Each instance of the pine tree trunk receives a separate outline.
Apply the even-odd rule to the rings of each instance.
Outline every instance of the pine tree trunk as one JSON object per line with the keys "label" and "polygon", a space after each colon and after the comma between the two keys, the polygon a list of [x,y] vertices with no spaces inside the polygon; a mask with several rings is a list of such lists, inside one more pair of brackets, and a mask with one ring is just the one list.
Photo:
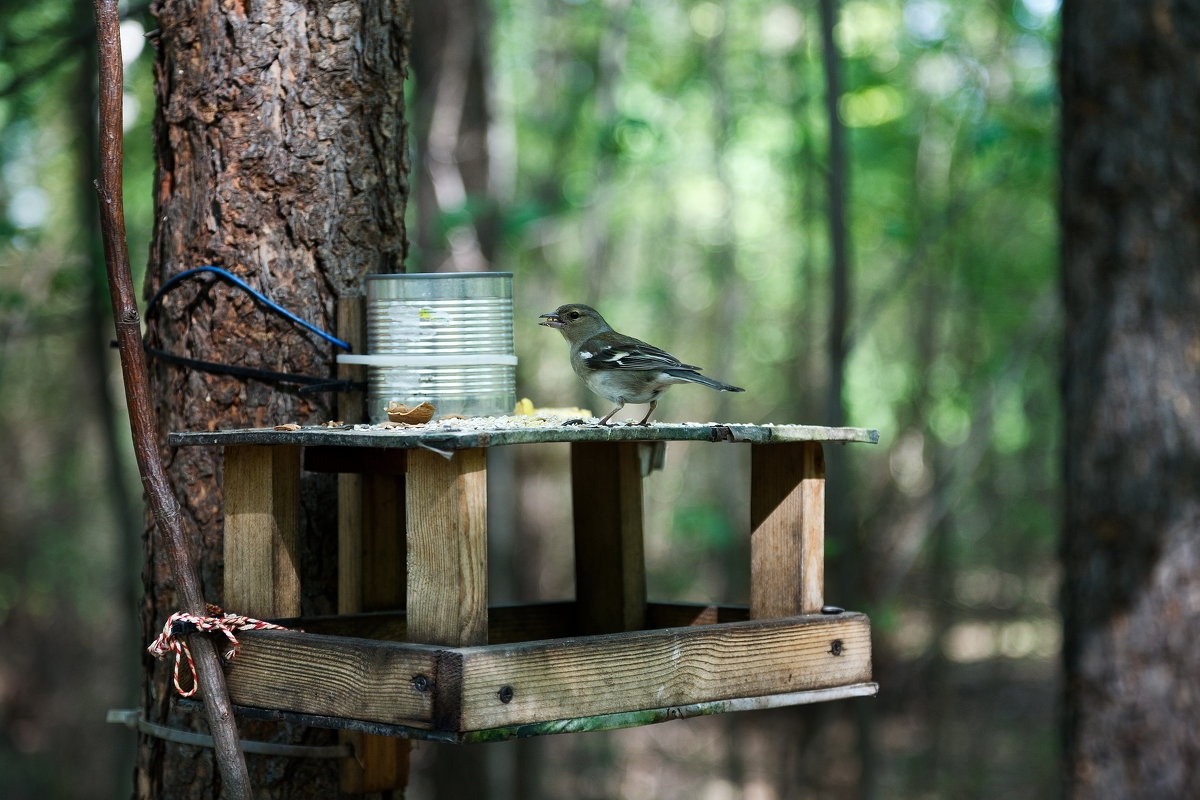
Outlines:
{"label": "pine tree trunk", "polygon": [[1194,797],[1200,789],[1200,697],[1196,676],[1200,674],[1200,401],[1200,146],[1200,104],[1200,18],[1194,2],[1129,3],[1107,0],[1084,2],[1064,3],[1062,48],[1063,142],[1063,281],[1066,322],[1064,378],[1065,430],[1064,632],[1067,795],[1075,798]]}
{"label": "pine tree trunk", "polygon": [[[195,266],[214,265],[228,270],[323,330],[334,331],[337,298],[361,294],[364,274],[403,271],[408,171],[403,89],[407,60],[408,6],[399,0],[319,3],[159,1],[153,9],[158,18],[155,233],[146,286],[148,295],[173,275]],[[147,321],[151,345],[198,359],[316,375],[334,375],[332,346],[263,310],[249,296],[225,283],[201,277],[179,287]],[[150,364],[163,441],[168,431],[322,422],[332,417],[334,405],[330,394],[303,394],[277,385],[198,372],[157,361]],[[167,455],[168,468],[194,539],[206,598],[222,601],[222,530],[219,451],[187,447]],[[305,476],[301,514],[303,613],[334,613],[336,557],[334,483]],[[142,737],[137,766],[137,795],[142,798],[211,798],[221,792],[211,752]],[[258,798],[325,798],[337,796],[337,761],[251,757],[248,764]],[[165,561],[148,536],[142,628],[148,642],[176,606]],[[182,727],[204,727],[199,717],[177,711],[167,664],[149,664],[144,703],[148,719]],[[243,737],[307,743],[332,743],[333,732],[242,722]]]}

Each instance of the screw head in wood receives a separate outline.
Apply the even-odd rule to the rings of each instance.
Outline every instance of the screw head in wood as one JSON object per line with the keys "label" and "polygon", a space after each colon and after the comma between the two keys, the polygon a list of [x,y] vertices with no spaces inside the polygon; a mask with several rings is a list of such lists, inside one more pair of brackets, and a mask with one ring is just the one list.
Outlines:
{"label": "screw head in wood", "polygon": [[843,645],[842,640],[838,639],[832,641],[829,651],[835,657],[842,655],[843,651]]}
{"label": "screw head in wood", "polygon": [[431,685],[430,679],[421,673],[412,677],[411,682],[415,690],[422,693],[428,691]]}
{"label": "screw head in wood", "polygon": [[505,704],[510,703],[514,696],[514,689],[510,686],[507,685],[500,688],[498,692],[498,696],[501,702]]}

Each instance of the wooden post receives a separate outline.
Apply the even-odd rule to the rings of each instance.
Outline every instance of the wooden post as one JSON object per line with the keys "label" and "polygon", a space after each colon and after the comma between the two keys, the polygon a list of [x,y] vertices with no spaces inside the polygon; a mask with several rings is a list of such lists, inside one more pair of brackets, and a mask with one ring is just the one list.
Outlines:
{"label": "wooden post", "polygon": [[752,445],[751,474],[751,553],[750,616],[754,619],[784,617],[819,612],[823,604],[823,584],[825,477],[823,452],[820,442],[789,443]]}
{"label": "wooden post", "polygon": [[482,448],[455,451],[449,459],[428,450],[414,449],[409,454],[406,490],[407,546],[407,629],[409,642],[455,646],[486,645],[488,632],[486,521],[486,451]]}
{"label": "wooden post", "polygon": [[[405,455],[403,451],[370,451],[358,448],[336,448],[346,449],[363,473],[339,473],[338,614],[400,609],[406,602]],[[341,760],[340,786],[342,793],[355,794],[405,788],[407,784],[411,744],[410,740],[342,730],[340,740],[354,746],[354,757]],[[371,457],[385,454],[391,458]]]}
{"label": "wooden post", "polygon": [[[338,473],[338,611],[342,614],[362,612],[363,520],[363,479],[358,470],[342,470],[337,463],[328,468]],[[364,297],[360,296],[342,296],[337,299],[336,315],[338,336],[360,353],[365,351]],[[356,423],[364,421],[364,398],[361,392],[339,393],[337,400],[337,413],[340,420],[347,423]],[[364,380],[366,371],[364,366],[338,364],[336,376],[343,380]],[[335,457],[344,460],[346,453],[339,447]],[[361,451],[355,450],[353,455],[361,455]],[[306,468],[310,459],[306,453]]]}
{"label": "wooden post", "polygon": [[[405,516],[404,509],[405,453],[357,448],[335,448],[344,459],[348,456],[359,468],[338,473],[338,614],[402,608],[406,599]],[[341,731],[338,738],[354,747],[354,756],[340,760],[340,790],[350,795],[406,788],[408,781],[411,741],[353,731]],[[337,330],[339,337],[351,344],[356,353],[366,352],[363,296],[342,296],[337,300]],[[365,420],[363,392],[338,394],[338,418],[349,424]],[[338,379],[365,380],[367,370],[362,366],[338,365]]]}
{"label": "wooden post", "polygon": [[643,534],[641,462],[637,442],[574,442],[571,446],[571,461],[578,627],[581,634],[602,634],[643,629],[645,623],[646,593]]}
{"label": "wooden post", "polygon": [[300,592],[298,546],[299,483],[301,447],[287,445],[271,446],[228,446],[224,450],[224,604],[227,611],[265,619],[300,616]]}

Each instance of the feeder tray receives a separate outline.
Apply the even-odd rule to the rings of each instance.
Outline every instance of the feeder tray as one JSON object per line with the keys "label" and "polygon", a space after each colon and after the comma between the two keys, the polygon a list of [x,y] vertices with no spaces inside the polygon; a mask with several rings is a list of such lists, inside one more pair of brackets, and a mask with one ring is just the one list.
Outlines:
{"label": "feeder tray", "polygon": [[[439,426],[383,430],[371,426],[172,433],[172,446],[216,446],[224,448],[225,608],[251,616],[282,621],[300,631],[250,631],[239,635],[243,650],[226,665],[229,690],[239,714],[402,737],[454,742],[478,742],[544,734],[634,726],[692,716],[872,695],[870,623],[864,614],[823,608],[824,444],[879,441],[875,430],[787,425],[656,424],[648,427],[551,426],[472,429],[465,422],[460,430]],[[647,602],[642,541],[642,476],[664,441],[737,442],[751,447],[749,606]],[[569,441],[575,509],[574,528],[577,591],[575,601],[488,607],[486,580],[486,457],[493,446]],[[339,478],[339,615],[299,619],[298,512],[301,469],[342,473]]]}

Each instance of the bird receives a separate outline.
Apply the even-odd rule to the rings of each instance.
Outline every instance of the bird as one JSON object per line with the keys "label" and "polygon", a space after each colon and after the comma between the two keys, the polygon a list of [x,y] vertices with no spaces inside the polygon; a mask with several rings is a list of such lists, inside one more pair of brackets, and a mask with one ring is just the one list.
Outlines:
{"label": "bird", "polygon": [[618,405],[598,423],[608,427],[610,419],[628,403],[639,404],[649,403],[649,409],[638,425],[647,426],[663,391],[671,385],[689,383],[699,384],[718,391],[741,392],[745,390],[700,374],[700,367],[683,363],[667,352],[635,338],[616,332],[594,308],[581,304],[564,304],[551,313],[541,315],[539,325],[557,329],[570,344],[570,362],[574,371],[591,391]]}

